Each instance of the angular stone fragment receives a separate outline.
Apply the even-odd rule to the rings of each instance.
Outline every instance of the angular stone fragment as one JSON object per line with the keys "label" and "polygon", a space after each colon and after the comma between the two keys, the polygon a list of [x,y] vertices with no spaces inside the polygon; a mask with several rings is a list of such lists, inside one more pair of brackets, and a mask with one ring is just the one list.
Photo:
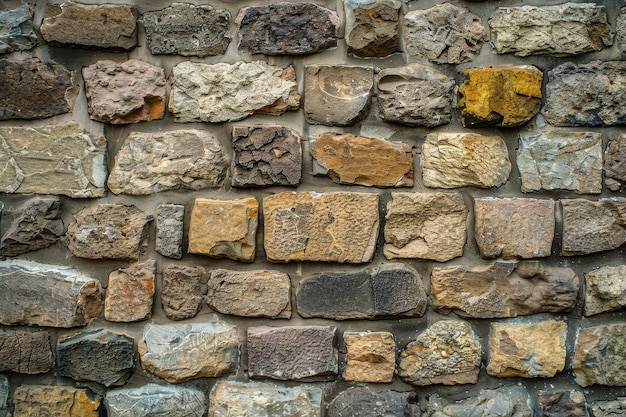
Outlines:
{"label": "angular stone fragment", "polygon": [[184,213],[185,209],[185,205],[171,204],[160,204],[157,209],[155,249],[160,255],[175,259],[181,259],[183,254]]}
{"label": "angular stone fragment", "polygon": [[153,299],[155,291],[156,271],[156,262],[153,260],[148,260],[143,262],[135,264],[127,268],[119,269],[110,273],[104,307],[104,316],[106,320],[117,322],[130,322],[144,320],[148,319],[152,317],[152,311]]}
{"label": "angular stone fragment", "polygon": [[31,8],[27,4],[23,4],[15,8],[0,12],[0,54],[29,50],[36,46],[38,42],[37,36],[33,29],[33,13]]}
{"label": "angular stone fragment", "polygon": [[417,395],[413,392],[402,392],[390,391],[374,392],[367,386],[349,388],[337,395],[329,405],[327,412],[327,417],[369,417],[373,416],[404,417],[420,417],[421,413],[417,400]]}
{"label": "angular stone fragment", "polygon": [[100,412],[101,398],[93,395],[82,389],[64,386],[50,386],[22,385],[17,388],[13,396],[15,408],[13,417],[29,417],[38,416],[61,417],[96,417],[100,416]]}
{"label": "angular stone fragment", "polygon": [[[19,330],[5,329],[0,329],[0,365],[0,372],[13,372],[25,374],[35,374],[46,373],[52,368],[53,362],[52,351],[50,343],[50,335],[48,331],[38,331],[34,332]],[[0,415],[2,415],[2,411],[6,406],[0,397]]]}
{"label": "angular stone fragment", "polygon": [[283,380],[335,379],[338,373],[338,352],[336,342],[336,334],[337,328],[332,326],[305,326],[273,327],[264,326],[260,327],[248,327],[247,336],[248,371],[250,378],[269,378]]}
{"label": "angular stone fragment", "polygon": [[620,310],[626,308],[626,265],[621,265],[617,266],[604,266],[585,274],[585,283],[584,316],[590,316],[611,311]]}
{"label": "angular stone fragment", "polygon": [[456,417],[470,415],[473,417],[491,417],[495,416],[518,417],[531,417],[534,415],[529,394],[526,388],[522,385],[510,385],[491,390],[481,390],[478,396],[465,399],[454,402],[447,400],[441,399],[437,393],[430,396],[426,408],[426,415],[430,417]]}
{"label": "angular stone fragment", "polygon": [[395,369],[395,341],[392,333],[386,332],[369,332],[365,333],[351,332],[345,332],[343,336],[347,351],[346,367],[343,374],[343,379],[347,381],[372,382],[375,383],[387,383],[392,381]]}
{"label": "angular stone fragment", "polygon": [[240,10],[235,22],[237,26],[239,41],[239,49],[243,50],[252,54],[279,55],[298,55],[319,52],[329,48],[337,46],[337,39],[340,20],[336,13],[330,10],[308,2],[281,2],[283,3],[245,7]]}
{"label": "angular stone fragment", "polygon": [[395,0],[343,0],[346,23],[345,38],[348,52],[358,57],[363,58],[375,57],[380,58],[396,53],[398,41],[398,32],[399,12],[402,2]]}
{"label": "angular stone fragment", "polygon": [[626,183],[626,134],[622,134],[616,139],[609,142],[604,155],[605,166],[604,164],[605,179],[605,183],[610,190],[617,191]]}
{"label": "angular stone fragment", "polygon": [[105,397],[105,403],[109,417],[149,417],[153,416],[166,417],[202,417],[206,415],[205,395],[199,390],[186,387],[149,384],[141,387],[129,389],[119,389],[108,391]]}
{"label": "angular stone fragment", "polygon": [[581,391],[560,389],[554,390],[542,390],[538,392],[538,400],[541,412],[540,417],[587,417],[585,397]]}
{"label": "angular stone fragment", "polygon": [[204,280],[205,269],[201,267],[194,267],[178,265],[170,265],[162,271],[162,286],[161,295],[162,307],[167,317],[171,320],[180,320],[195,317],[202,307],[202,301],[206,292],[202,290],[202,285]]}
{"label": "angular stone fragment", "polygon": [[264,245],[267,259],[271,262],[308,261],[320,261],[358,263],[369,262],[374,254],[379,227],[378,194],[340,192],[319,194],[303,192],[297,193],[284,192],[263,198],[264,228]]}
{"label": "angular stone fragment", "polygon": [[575,380],[580,386],[585,387],[596,384],[614,386],[626,386],[626,375],[623,371],[626,366],[626,350],[625,346],[626,334],[626,324],[620,323],[579,329],[575,346],[573,366]]}
{"label": "angular stone fragment", "polygon": [[11,417],[11,413],[9,407],[9,398],[10,388],[8,380],[6,376],[0,374],[0,417]]}
{"label": "angular stone fragment", "polygon": [[388,204],[384,231],[385,237],[384,255],[387,259],[402,258],[408,258],[429,259],[443,262],[462,255],[466,239],[466,222],[468,211],[461,193],[400,193],[391,193],[392,199]]}
{"label": "angular stone fragment", "polygon": [[144,12],[143,21],[146,32],[146,41],[151,54],[175,54],[185,56],[197,56],[202,57],[220,55],[225,53],[232,38],[228,32],[228,26],[231,19],[230,13],[224,9],[215,9],[209,5],[194,5],[186,3],[172,3],[170,7],[159,10]]}
{"label": "angular stone fragment", "polygon": [[591,416],[596,417],[622,417],[626,412],[626,397],[618,397],[614,400],[604,401],[596,401],[590,404],[588,408]]}
{"label": "angular stone fragment", "polygon": [[22,325],[56,327],[68,328],[87,325],[91,319],[98,316],[102,309],[101,287],[99,281],[81,274],[76,270],[68,266],[51,265],[22,260],[0,261],[0,324],[7,325]]}

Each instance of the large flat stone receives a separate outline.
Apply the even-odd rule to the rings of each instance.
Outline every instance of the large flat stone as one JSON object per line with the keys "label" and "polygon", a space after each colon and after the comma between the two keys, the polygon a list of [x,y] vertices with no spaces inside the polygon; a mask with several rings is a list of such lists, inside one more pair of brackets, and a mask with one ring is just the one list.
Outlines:
{"label": "large flat stone", "polygon": [[549,390],[542,390],[538,392],[538,401],[542,417],[587,417],[587,412],[586,402],[583,392],[577,390],[559,389],[551,389]]}
{"label": "large flat stone", "polygon": [[594,327],[582,328],[578,331],[574,352],[573,369],[576,383],[583,387],[593,385],[626,386],[626,375],[623,371],[626,366],[626,350],[624,344],[626,337],[626,324],[619,323]]}
{"label": "large flat stone", "polygon": [[605,183],[608,188],[613,191],[617,191],[626,184],[626,134],[621,134],[619,137],[608,142],[604,157],[604,163]]}
{"label": "large flat stone", "polygon": [[167,317],[171,320],[181,320],[195,317],[202,307],[202,302],[207,289],[203,290],[203,285],[206,281],[204,268],[181,265],[169,265],[163,269],[162,274],[161,300],[163,309]]}
{"label": "large flat stone", "polygon": [[100,416],[101,402],[101,398],[92,394],[85,390],[66,386],[54,386],[22,385],[17,387],[13,396],[13,400],[15,408],[13,417],[27,417],[38,416],[61,417],[96,417]]}
{"label": "large flat stone", "polygon": [[160,254],[166,257],[176,259],[181,259],[183,255],[184,227],[184,221],[185,205],[173,204],[164,203],[159,205],[157,208],[155,250]]}
{"label": "large flat stone", "polygon": [[36,46],[38,42],[37,36],[33,28],[33,11],[27,4],[23,4],[18,7],[0,12],[0,54],[29,50]]}
{"label": "large flat stone", "polygon": [[617,266],[604,266],[586,273],[585,278],[584,311],[584,316],[590,316],[606,312],[624,309],[626,308],[626,265],[619,265]]}
{"label": "large flat stone", "polygon": [[197,389],[186,387],[164,385],[148,384],[137,388],[117,389],[107,392],[104,400],[109,417],[150,417],[154,416],[165,417],[202,417],[206,415],[205,395]]}
{"label": "large flat stone", "polygon": [[104,307],[104,316],[106,320],[116,322],[130,322],[144,320],[148,319],[152,317],[152,309],[156,285],[156,262],[150,259],[130,266],[113,271],[109,274],[108,285]]}
{"label": "large flat stone", "polygon": [[396,52],[398,44],[399,13],[402,3],[395,0],[344,0],[343,3],[346,23],[345,34],[345,40],[348,52],[360,58],[374,57],[379,58],[388,56]]}
{"label": "large flat stone", "polygon": [[326,416],[331,417],[368,417],[375,416],[398,417],[421,417],[421,412],[417,400],[416,394],[410,391],[404,392],[389,391],[375,392],[369,386],[351,387],[350,388],[338,394],[329,405]]}
{"label": "large flat stone", "polygon": [[389,332],[344,332],[343,337],[347,352],[346,357],[346,365],[343,375],[343,379],[347,381],[369,382],[376,383],[388,383],[392,381],[395,371],[396,346],[393,334]]}
{"label": "large flat stone", "polygon": [[527,389],[522,385],[512,385],[508,386],[504,386],[494,389],[483,389],[477,396],[455,401],[441,398],[437,393],[430,395],[426,409],[426,415],[430,417],[456,417],[468,415],[479,417],[491,417],[495,416],[518,417],[532,417],[534,414],[531,404],[531,400]]}
{"label": "large flat stone", "polygon": [[[21,330],[5,329],[0,329],[0,357],[3,359],[0,362],[0,372],[12,372],[26,374],[37,374],[46,373],[51,370],[53,363],[52,351],[50,341],[50,333],[47,331],[38,331],[34,332]],[[2,415],[2,411],[6,406],[0,397],[0,415]]]}

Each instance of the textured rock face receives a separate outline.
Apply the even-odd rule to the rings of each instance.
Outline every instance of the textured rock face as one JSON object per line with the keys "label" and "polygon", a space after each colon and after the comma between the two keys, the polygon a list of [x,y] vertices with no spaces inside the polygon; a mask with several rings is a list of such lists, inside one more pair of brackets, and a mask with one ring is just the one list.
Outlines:
{"label": "textured rock face", "polygon": [[355,263],[369,262],[373,256],[379,228],[378,205],[378,194],[340,192],[320,194],[303,192],[297,193],[284,192],[263,198],[264,228],[264,245],[267,259],[272,262],[307,261],[329,261]]}
{"label": "textured rock face", "polygon": [[152,416],[167,417],[203,417],[206,413],[205,397],[202,392],[192,388],[149,384],[138,388],[128,389],[120,389],[108,391],[105,398],[105,403],[109,417],[148,417]]}
{"label": "textured rock face", "polygon": [[311,154],[313,158],[313,175],[327,175],[336,182],[342,184],[354,184],[381,187],[413,187],[413,160],[411,146],[401,142],[391,142],[387,140],[349,134],[326,133],[321,135],[311,144]]}
{"label": "textured rock face", "polygon": [[156,262],[153,260],[148,260],[128,267],[111,272],[109,276],[107,292],[104,307],[104,315],[106,320],[117,322],[130,322],[144,320],[148,319],[152,317],[152,306],[156,283]]}
{"label": "textured rock face", "polygon": [[384,253],[387,259],[400,258],[408,258],[429,259],[443,262],[462,255],[466,239],[466,220],[468,211],[461,194],[457,193],[391,193],[392,198],[387,207],[386,223],[384,228],[385,240]]}
{"label": "textured rock face", "polygon": [[369,387],[354,387],[340,393],[328,406],[327,417],[359,417],[384,416],[420,417],[421,413],[415,393],[407,392],[383,391],[379,393],[372,392]]}
{"label": "textured rock face", "polygon": [[626,53],[626,9],[622,8],[616,20],[615,28],[616,36],[616,42],[618,46],[622,53]]}
{"label": "textured rock face", "polygon": [[511,170],[507,146],[500,136],[488,136],[472,133],[429,133],[422,147],[422,165],[423,181],[425,186],[435,188],[458,188],[466,186],[473,186],[483,188],[498,187],[507,181]]}
{"label": "textured rock face", "polygon": [[617,191],[626,183],[626,134],[622,134],[616,139],[609,142],[604,155],[605,165],[605,183],[610,190]]}
{"label": "textured rock face", "polygon": [[9,396],[10,388],[8,380],[6,376],[0,374],[0,417],[12,417],[9,409]]}
{"label": "textured rock face", "polygon": [[195,6],[187,3],[174,3],[169,7],[159,10],[143,13],[143,21],[146,32],[147,45],[152,54],[175,54],[185,56],[197,56],[202,57],[220,55],[225,53],[231,39],[228,33],[228,27],[231,17],[230,13],[224,9],[215,9],[208,5]]}
{"label": "textured rock face", "polygon": [[572,390],[543,390],[538,392],[538,400],[542,417],[587,417],[585,398],[584,394],[580,391]]}
{"label": "textured rock face", "polygon": [[417,336],[415,340],[407,345],[400,355],[398,362],[398,373],[401,378],[408,383],[420,386],[435,384],[453,385],[458,384],[477,383],[480,369],[481,357],[481,345],[468,322],[445,320],[433,324]]}
{"label": "textured rock face", "polygon": [[[0,372],[13,372],[25,374],[35,374],[46,373],[52,368],[53,362],[52,352],[50,344],[50,335],[48,331],[29,332],[21,330],[6,330],[2,329],[0,332],[0,357],[2,357],[0,364]],[[2,416],[2,411],[6,406],[0,397],[0,416]]]}
{"label": "textured rock face", "polygon": [[470,412],[472,416],[481,417],[490,417],[494,416],[511,417],[532,417],[534,414],[531,406],[530,397],[526,388],[520,385],[503,386],[493,390],[481,390],[478,396],[454,402],[447,400],[442,400],[438,394],[434,394],[430,396],[428,401],[426,415],[430,417],[454,417],[466,415]]}
{"label": "textured rock face", "polygon": [[624,279],[626,276],[626,265],[620,265],[618,266],[604,266],[585,274],[585,291],[584,316],[591,316],[605,312],[618,310],[626,308],[626,282]]}
{"label": "textured rock face", "polygon": [[36,46],[38,42],[37,37],[33,29],[33,20],[32,11],[26,3],[16,8],[0,12],[0,54],[29,50]]}
{"label": "textured rock face", "polygon": [[277,55],[298,55],[318,52],[336,46],[340,20],[336,13],[328,9],[306,2],[284,2],[275,4],[246,7],[241,9],[236,19],[239,39],[239,49],[254,54]]}
{"label": "textured rock face", "polygon": [[240,120],[254,114],[280,115],[289,110],[298,110],[300,97],[297,91],[297,84],[293,67],[283,68],[269,65],[262,61],[248,62],[239,61],[233,64],[221,63],[211,65],[186,61],[174,66],[170,78],[171,87],[168,108],[177,122],[219,122]]}
{"label": "textured rock face", "polygon": [[181,259],[183,254],[184,226],[184,213],[185,209],[184,205],[172,204],[160,204],[157,208],[155,250],[160,254],[167,257],[175,259]]}
{"label": "textured rock face", "polygon": [[395,341],[392,333],[386,332],[370,332],[364,333],[348,332],[344,332],[343,336],[347,351],[347,359],[346,367],[343,374],[343,379],[347,381],[352,381],[382,383],[392,382],[395,369]]}
{"label": "textured rock face", "polygon": [[617,399],[610,401],[598,401],[594,402],[589,405],[589,409],[593,417],[618,417],[623,416],[626,409],[626,397],[617,397]]}
{"label": "textured rock face", "polygon": [[346,33],[345,38],[348,52],[360,58],[375,57],[385,57],[396,52],[398,40],[398,32],[399,10],[402,4],[399,0],[369,0],[365,1],[355,0],[343,0],[346,23]]}
{"label": "textured rock face", "polygon": [[13,397],[15,406],[13,417],[27,417],[38,416],[61,417],[99,417],[101,398],[90,395],[86,390],[62,386],[48,386],[22,385],[16,389]]}
{"label": "textured rock face", "polygon": [[580,386],[585,387],[596,384],[614,386],[626,386],[626,376],[623,371],[626,364],[626,350],[624,344],[626,337],[626,325],[622,323],[579,329],[575,347],[573,367],[575,379]]}
{"label": "textured rock face", "polygon": [[202,287],[206,270],[201,267],[194,267],[178,265],[169,265],[163,271],[161,295],[162,307],[167,317],[171,320],[180,320],[195,317],[202,307],[203,293]]}

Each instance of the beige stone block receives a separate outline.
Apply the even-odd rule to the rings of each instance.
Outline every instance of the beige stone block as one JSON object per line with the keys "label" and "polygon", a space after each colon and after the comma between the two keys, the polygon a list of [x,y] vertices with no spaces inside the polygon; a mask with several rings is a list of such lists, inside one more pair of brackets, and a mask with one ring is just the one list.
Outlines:
{"label": "beige stone block", "polygon": [[392,333],[386,332],[368,332],[364,333],[356,332],[345,332],[343,336],[347,351],[347,363],[343,375],[344,380],[351,381],[381,383],[387,383],[392,381],[395,369],[395,341]]}

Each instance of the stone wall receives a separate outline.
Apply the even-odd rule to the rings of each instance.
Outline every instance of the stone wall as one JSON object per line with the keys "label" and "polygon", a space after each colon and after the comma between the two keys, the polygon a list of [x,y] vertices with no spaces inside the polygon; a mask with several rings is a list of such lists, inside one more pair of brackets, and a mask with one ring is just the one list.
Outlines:
{"label": "stone wall", "polygon": [[5,0],[0,7],[0,416],[408,416],[617,416],[626,414],[626,260],[626,133],[626,11],[623,0],[582,3],[498,1],[358,0],[281,3],[238,1],[171,3],[160,0],[84,4]]}

